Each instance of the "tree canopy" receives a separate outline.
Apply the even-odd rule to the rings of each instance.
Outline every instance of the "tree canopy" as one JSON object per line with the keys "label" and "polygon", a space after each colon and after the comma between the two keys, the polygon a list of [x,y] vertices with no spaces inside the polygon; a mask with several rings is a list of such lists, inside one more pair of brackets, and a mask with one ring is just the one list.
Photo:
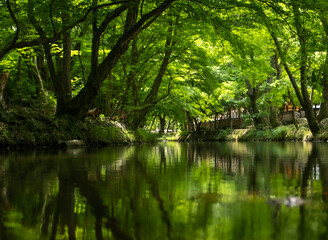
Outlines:
{"label": "tree canopy", "polygon": [[[59,1],[55,0],[25,0],[21,1],[1,0],[0,5],[0,101],[3,109],[37,99],[49,101],[55,104],[54,111],[58,117],[69,115],[78,119],[84,119],[89,109],[98,108],[106,118],[123,122],[132,128],[150,127],[155,123],[162,128],[176,126],[186,130],[199,130],[202,122],[210,122],[225,117],[232,118],[233,113],[246,119],[258,129],[269,124],[274,127],[280,124],[277,115],[287,105],[292,105],[293,111],[300,108],[304,111],[312,133],[317,134],[320,128],[320,121],[328,117],[328,4],[325,0],[309,1],[305,0],[251,1],[232,0],[226,1],[196,0],[163,0],[159,1],[137,0],[86,1],[82,0]],[[314,110],[314,105],[320,105],[320,112]]]}

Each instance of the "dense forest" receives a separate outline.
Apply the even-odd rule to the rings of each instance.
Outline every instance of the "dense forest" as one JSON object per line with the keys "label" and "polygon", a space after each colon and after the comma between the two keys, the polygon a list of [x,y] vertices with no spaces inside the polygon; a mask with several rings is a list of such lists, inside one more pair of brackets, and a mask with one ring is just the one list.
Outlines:
{"label": "dense forest", "polygon": [[[328,5],[327,0],[230,0],[224,1],[202,0],[70,0],[66,1],[50,0],[0,0],[0,106],[4,112],[14,108],[36,108],[54,115],[58,118],[66,115],[78,120],[84,120],[93,108],[91,115],[101,115],[104,119],[122,122],[131,129],[156,126],[160,129],[192,129],[196,131],[202,122],[212,121],[222,116],[230,116],[234,113],[259,129],[266,127],[276,127],[282,124],[277,115],[288,105],[294,113],[300,108],[304,113],[313,136],[319,133],[322,120],[328,118]],[[320,112],[312,107],[320,105]]]}

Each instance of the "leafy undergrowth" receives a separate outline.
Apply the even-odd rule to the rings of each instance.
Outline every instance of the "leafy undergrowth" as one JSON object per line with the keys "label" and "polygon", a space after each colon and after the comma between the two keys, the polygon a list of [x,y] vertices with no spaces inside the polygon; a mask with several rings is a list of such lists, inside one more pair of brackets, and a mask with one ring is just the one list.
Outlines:
{"label": "leafy undergrowth", "polygon": [[159,137],[160,137],[158,133],[149,132],[148,130],[140,128],[138,128],[134,133],[134,141],[139,143],[148,142],[155,142],[159,141]]}
{"label": "leafy undergrowth", "polygon": [[180,135],[181,137],[182,132],[178,131],[176,132],[171,132],[165,133],[161,135],[160,136],[158,140],[161,141],[179,141],[180,139]]}
{"label": "leafy undergrowth", "polygon": [[[227,129],[216,132],[208,133],[184,133],[181,136],[181,140],[188,141],[243,141],[310,141],[315,140],[311,132],[307,126],[301,125],[298,128],[294,125],[287,125],[285,126],[281,126],[272,129],[268,128],[259,130],[254,128],[246,129]],[[322,139],[324,135],[328,140],[328,130],[326,134],[322,134]],[[322,140],[321,138],[317,140]]]}

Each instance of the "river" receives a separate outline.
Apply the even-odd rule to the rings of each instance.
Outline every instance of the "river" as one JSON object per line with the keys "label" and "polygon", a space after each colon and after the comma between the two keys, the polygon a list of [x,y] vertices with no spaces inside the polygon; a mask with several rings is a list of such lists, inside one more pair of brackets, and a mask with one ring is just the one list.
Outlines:
{"label": "river", "polygon": [[137,239],[144,240],[177,239],[181,240],[214,239],[232,240],[255,239],[328,239],[328,143],[226,143],[216,142],[194,143],[180,143],[170,142],[151,145],[117,146],[96,149],[88,148],[61,150],[42,150],[0,153],[0,239]]}

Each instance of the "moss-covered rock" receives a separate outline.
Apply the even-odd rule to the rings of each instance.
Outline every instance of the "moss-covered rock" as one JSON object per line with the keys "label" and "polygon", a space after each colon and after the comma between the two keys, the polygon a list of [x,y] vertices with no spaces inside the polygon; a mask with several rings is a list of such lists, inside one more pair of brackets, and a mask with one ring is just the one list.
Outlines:
{"label": "moss-covered rock", "polygon": [[313,136],[309,128],[304,126],[300,126],[297,130],[295,134],[295,140],[298,141],[309,141],[313,140]]}
{"label": "moss-covered rock", "polygon": [[0,146],[3,148],[10,148],[33,147],[48,146],[53,147],[57,146],[59,142],[71,140],[75,139],[84,141],[90,145],[101,145],[131,143],[132,139],[127,130],[120,125],[104,120],[94,120],[80,121],[68,116],[57,118],[53,116],[48,116],[42,112],[32,111],[21,108],[16,110],[12,109],[9,111],[0,113]]}

